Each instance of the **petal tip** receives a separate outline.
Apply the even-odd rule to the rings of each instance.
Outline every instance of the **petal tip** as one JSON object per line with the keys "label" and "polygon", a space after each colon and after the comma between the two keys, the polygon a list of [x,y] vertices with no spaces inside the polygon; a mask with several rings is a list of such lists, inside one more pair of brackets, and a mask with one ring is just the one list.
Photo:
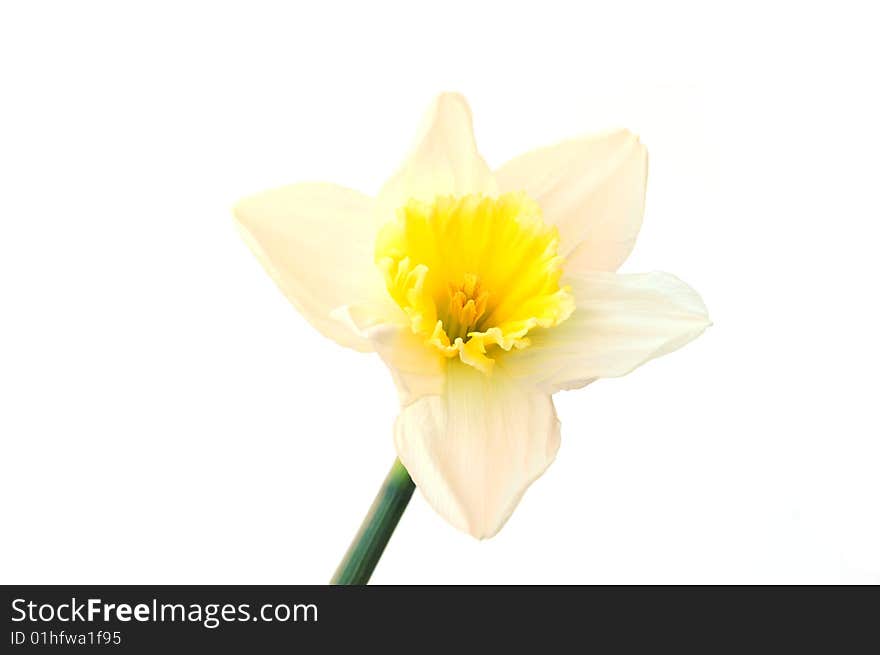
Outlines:
{"label": "petal tip", "polygon": [[473,114],[470,106],[465,96],[459,92],[449,91],[443,91],[436,96],[427,113],[426,125],[446,124],[451,120],[458,121],[467,127],[473,139]]}
{"label": "petal tip", "polygon": [[245,206],[250,197],[246,197],[238,200],[232,205],[230,209],[231,215],[235,223],[241,227],[245,221]]}
{"label": "petal tip", "polygon": [[470,113],[470,107],[466,98],[462,93],[455,91],[443,91],[438,94],[435,99],[435,105],[447,108],[459,107]]}

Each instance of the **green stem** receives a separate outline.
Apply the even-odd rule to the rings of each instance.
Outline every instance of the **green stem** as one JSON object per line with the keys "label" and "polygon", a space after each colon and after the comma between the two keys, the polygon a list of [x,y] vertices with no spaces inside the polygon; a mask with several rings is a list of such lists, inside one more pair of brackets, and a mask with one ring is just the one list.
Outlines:
{"label": "green stem", "polygon": [[396,458],[394,463],[353,541],[334,574],[330,584],[335,585],[363,585],[367,583],[406,507],[413,493],[415,486],[406,469]]}

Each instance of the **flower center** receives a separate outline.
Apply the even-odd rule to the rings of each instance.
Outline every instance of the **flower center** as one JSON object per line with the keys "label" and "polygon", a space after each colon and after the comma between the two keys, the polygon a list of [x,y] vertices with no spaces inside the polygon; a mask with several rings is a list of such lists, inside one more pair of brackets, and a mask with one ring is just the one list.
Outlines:
{"label": "flower center", "polygon": [[478,276],[472,273],[466,273],[461,284],[449,283],[449,303],[446,317],[440,319],[448,338],[453,341],[459,338],[466,339],[468,334],[477,328],[479,319],[484,315],[488,303],[489,293],[483,289]]}
{"label": "flower center", "polygon": [[523,193],[509,193],[493,198],[478,195],[440,196],[428,203],[410,199],[399,211],[396,218],[381,229],[376,242],[376,263],[384,273],[389,294],[407,315],[413,332],[424,337],[426,345],[488,373],[500,353],[529,346],[528,332],[535,328],[550,328],[567,319],[575,307],[569,290],[559,284],[564,259],[557,253],[558,237],[556,229],[543,223],[539,206]]}

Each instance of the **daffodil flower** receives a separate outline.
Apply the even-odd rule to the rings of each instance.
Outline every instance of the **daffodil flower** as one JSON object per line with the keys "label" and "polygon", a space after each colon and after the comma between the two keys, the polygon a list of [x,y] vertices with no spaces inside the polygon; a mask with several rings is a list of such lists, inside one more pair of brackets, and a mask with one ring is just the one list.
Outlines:
{"label": "daffodil flower", "polygon": [[248,244],[294,306],[324,335],[354,350],[378,353],[390,370],[402,400],[393,436],[399,460],[430,505],[452,525],[478,538],[492,537],[504,525],[529,485],[547,469],[560,447],[560,427],[551,396],[559,390],[580,388],[597,379],[620,376],[695,339],[710,324],[699,294],[667,273],[624,275],[615,273],[633,248],[643,215],[648,153],[637,137],[624,129],[571,140],[521,155],[492,172],[476,148],[469,106],[459,94],[442,94],[434,101],[409,156],[374,198],[327,182],[297,184],[259,193],[240,202],[233,212]]}

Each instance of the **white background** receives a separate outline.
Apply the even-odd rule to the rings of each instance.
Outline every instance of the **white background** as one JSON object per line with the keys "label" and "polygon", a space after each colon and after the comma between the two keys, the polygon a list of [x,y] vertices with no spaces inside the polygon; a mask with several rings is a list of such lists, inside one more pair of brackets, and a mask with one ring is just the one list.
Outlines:
{"label": "white background", "polygon": [[394,457],[391,435],[397,400],[390,378],[377,358],[343,350],[314,332],[284,299],[235,233],[229,209],[237,197],[300,180],[330,180],[373,193],[399,163],[431,98],[439,90],[462,90],[473,105],[479,145],[493,167],[525,150],[598,128],[621,125],[639,132],[652,155],[645,227],[624,272],[668,270],[692,284],[706,299],[715,325],[693,344],[628,376],[556,396],[564,440],[557,461],[533,486],[498,537],[481,543],[451,528],[416,494],[373,578],[376,583],[677,583],[880,582],[880,430],[878,426],[878,103],[876,19],[856,5],[709,3],[456,3],[437,3],[114,3],[3,3],[0,24],[0,582],[9,583],[322,583],[328,580]]}

